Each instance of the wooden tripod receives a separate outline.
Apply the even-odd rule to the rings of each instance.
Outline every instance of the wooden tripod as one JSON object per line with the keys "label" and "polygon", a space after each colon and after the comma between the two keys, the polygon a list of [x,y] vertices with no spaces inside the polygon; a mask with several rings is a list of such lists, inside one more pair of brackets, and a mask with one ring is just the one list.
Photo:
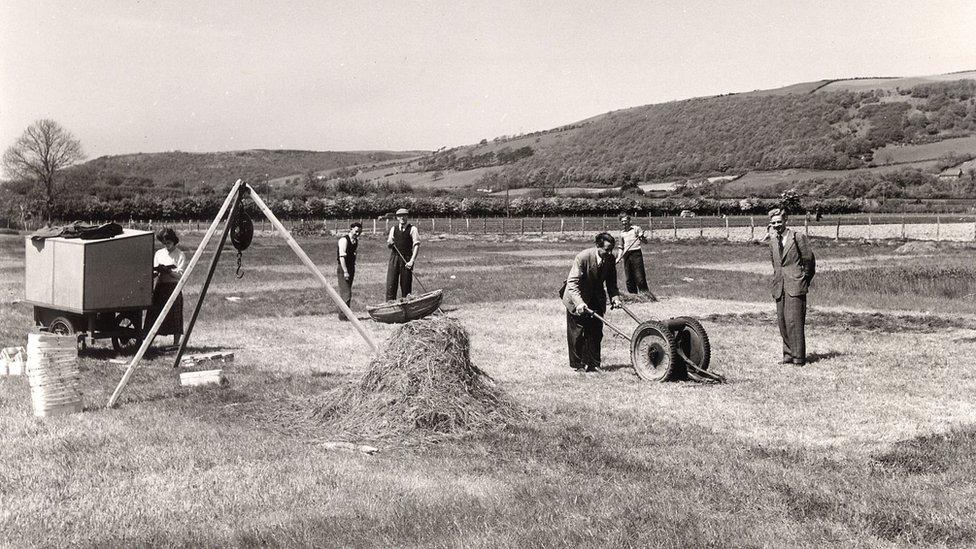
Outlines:
{"label": "wooden tripod", "polygon": [[254,189],[239,179],[232,188],[189,262],[186,269],[127,368],[122,378],[106,404],[110,408],[116,405],[121,394],[136,369],[201,257],[229,208],[230,210],[219,245],[211,261],[207,277],[195,307],[186,333],[179,349],[174,366],[178,366],[205,297],[223,247],[240,209],[240,204],[244,197],[250,197],[300,259],[323,285],[330,297],[353,325],[373,352],[378,351],[379,347],[377,343],[345,303],[320,270],[259,196]]}

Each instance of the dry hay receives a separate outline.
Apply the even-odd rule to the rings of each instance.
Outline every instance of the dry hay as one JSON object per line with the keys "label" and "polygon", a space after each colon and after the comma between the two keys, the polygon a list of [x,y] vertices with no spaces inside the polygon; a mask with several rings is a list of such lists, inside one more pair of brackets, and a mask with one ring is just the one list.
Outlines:
{"label": "dry hay", "polygon": [[458,320],[444,316],[434,316],[404,324],[391,335],[382,353],[373,359],[367,372],[357,384],[340,388],[328,394],[328,401],[314,410],[314,415],[338,432],[367,439],[388,438],[411,438],[432,439],[461,436],[503,428],[521,416],[519,408],[497,385],[490,377],[470,361],[469,336]]}
{"label": "dry hay", "polygon": [[636,294],[622,293],[618,296],[623,303],[628,304],[632,303],[635,304],[658,302],[657,298],[651,294],[643,292],[640,292]]}
{"label": "dry hay", "polygon": [[939,249],[936,243],[929,241],[911,241],[900,246],[893,250],[893,253],[901,255],[930,255],[938,253]]}

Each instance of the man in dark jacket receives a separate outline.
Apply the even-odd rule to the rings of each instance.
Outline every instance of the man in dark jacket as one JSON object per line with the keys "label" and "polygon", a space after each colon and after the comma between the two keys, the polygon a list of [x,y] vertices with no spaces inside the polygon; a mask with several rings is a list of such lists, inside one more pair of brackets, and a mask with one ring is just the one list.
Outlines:
{"label": "man in dark jacket", "polygon": [[778,321],[783,343],[783,364],[803,365],[806,361],[805,342],[805,321],[808,287],[815,274],[815,258],[808,239],[805,234],[794,232],[786,227],[786,213],[780,209],[774,209],[769,212],[769,236],[771,259],[773,268],[772,295],[776,302]]}
{"label": "man in dark jacket", "polygon": [[603,323],[593,316],[594,312],[602,316],[606,311],[608,294],[613,308],[619,305],[615,260],[613,253],[615,241],[611,235],[604,232],[595,236],[595,247],[584,250],[576,256],[567,278],[562,298],[567,311],[567,335],[570,367],[579,371],[597,371],[601,362],[601,345],[603,334]]}

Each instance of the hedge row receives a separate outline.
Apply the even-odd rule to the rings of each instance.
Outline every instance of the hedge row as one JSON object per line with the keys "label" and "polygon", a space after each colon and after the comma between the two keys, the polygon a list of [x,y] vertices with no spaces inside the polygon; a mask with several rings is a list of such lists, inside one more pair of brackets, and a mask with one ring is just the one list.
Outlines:
{"label": "hedge row", "polygon": [[[729,214],[759,214],[780,205],[780,199],[749,199],[743,200],[696,198],[672,198],[658,200],[640,197],[630,198],[583,198],[561,197],[512,199],[508,206],[501,200],[486,198],[420,197],[397,196],[393,197],[341,197],[333,199],[312,198],[304,200],[267,200],[268,205],[279,217],[287,219],[314,218],[365,218],[383,215],[402,207],[409,208],[414,216],[477,216],[606,215],[626,211],[641,215],[677,215],[683,210],[691,210],[700,215]],[[184,219],[209,219],[217,214],[223,197],[188,197],[164,198],[139,196],[106,203],[94,197],[62,201],[55,204],[53,216],[59,219],[97,220],[154,219],[161,220]],[[851,213],[861,211],[865,204],[861,199],[850,200],[842,198],[803,202],[801,208],[810,211],[819,210],[823,213]],[[0,217],[18,221],[21,217],[17,195],[0,196]]]}

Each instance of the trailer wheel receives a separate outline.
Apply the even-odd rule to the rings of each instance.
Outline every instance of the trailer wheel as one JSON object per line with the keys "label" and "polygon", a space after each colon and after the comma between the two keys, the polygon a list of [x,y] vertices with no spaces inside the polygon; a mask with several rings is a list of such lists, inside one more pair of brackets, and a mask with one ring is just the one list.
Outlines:
{"label": "trailer wheel", "polygon": [[706,331],[699,321],[691,317],[683,316],[670,319],[666,323],[667,327],[671,330],[675,338],[679,357],[688,361],[701,370],[707,370],[710,363],[710,343]]}
{"label": "trailer wheel", "polygon": [[635,329],[631,342],[631,360],[638,376],[642,379],[650,381],[665,381],[681,379],[685,378],[685,367],[683,361],[678,358],[675,340],[670,330],[662,323],[655,321],[645,321]]}
{"label": "trailer wheel", "polygon": [[71,335],[76,333],[77,331],[69,318],[62,316],[55,317],[48,325],[47,329],[52,333],[60,335]]}
{"label": "trailer wheel", "polygon": [[138,322],[128,314],[120,313],[116,315],[115,323],[116,325],[115,329],[120,334],[111,338],[113,347],[117,352],[124,354],[130,354],[136,351],[142,343],[142,338]]}

